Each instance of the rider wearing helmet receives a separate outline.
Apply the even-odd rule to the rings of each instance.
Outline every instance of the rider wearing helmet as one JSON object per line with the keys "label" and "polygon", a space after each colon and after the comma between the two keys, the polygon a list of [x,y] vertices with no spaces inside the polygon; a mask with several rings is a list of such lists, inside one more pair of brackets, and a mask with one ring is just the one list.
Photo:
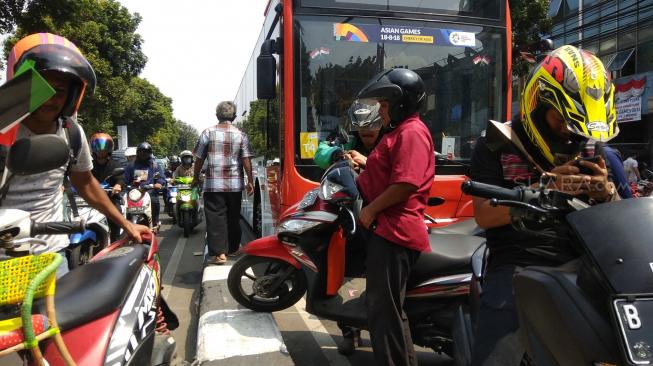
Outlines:
{"label": "rider wearing helmet", "polygon": [[323,141],[319,143],[314,159],[317,165],[322,169],[326,169],[331,165],[338,154],[342,154],[344,149],[348,158],[352,160],[357,167],[364,167],[367,157],[378,141],[382,124],[381,118],[379,114],[379,106],[376,101],[356,100],[351,104],[348,114],[349,119],[351,123],[353,135],[347,142],[341,145],[332,141]]}
{"label": "rider wearing helmet", "polygon": [[125,173],[125,181],[129,184],[137,180],[142,184],[153,184],[155,189],[150,192],[152,213],[152,225],[156,228],[160,227],[159,217],[160,205],[158,192],[165,184],[165,174],[161,166],[156,163],[153,156],[152,146],[146,142],[142,142],[137,146],[136,157],[135,161],[126,168]]}
{"label": "rider wearing helmet", "polygon": [[130,165],[132,163],[135,161],[136,157],[136,148],[134,147],[129,147],[125,149],[125,157]]}
{"label": "rider wearing helmet", "polygon": [[170,178],[172,178],[176,169],[180,166],[181,162],[180,158],[176,155],[173,155],[169,157],[169,161],[168,168],[166,171],[166,176]]}
{"label": "rider wearing helmet", "polygon": [[187,150],[183,150],[180,154],[181,163],[174,172],[173,178],[182,177],[193,177],[194,173],[194,157],[191,151]]}
{"label": "rider wearing helmet", "polygon": [[426,97],[424,82],[418,74],[408,69],[391,69],[376,75],[358,94],[358,100],[365,100],[367,105],[377,105],[383,124],[383,135],[368,157],[366,168],[358,177],[358,185],[365,204],[360,213],[359,220],[362,226],[367,229],[367,292],[368,324],[376,363],[380,365],[400,364],[416,366],[417,362],[411,338],[409,325],[403,307],[408,276],[420,253],[430,248],[423,215],[435,172],[434,149],[429,130],[421,120],[418,113]]}
{"label": "rider wearing helmet", "polygon": [[[613,183],[608,183],[608,173],[603,158],[597,163],[579,162],[593,173],[582,175],[574,160],[584,151],[591,153],[591,140],[608,141],[618,133],[614,100],[614,89],[608,73],[600,60],[589,52],[570,46],[564,46],[555,50],[534,68],[528,78],[521,99],[521,117],[502,126],[491,123],[487,132],[512,129],[511,140],[479,137],[472,158],[471,177],[474,181],[511,188],[520,185],[539,186],[539,179],[544,174],[555,176],[555,183],[550,183],[550,188],[584,197],[592,204],[618,199]],[[484,280],[472,360],[472,365],[519,365],[525,351],[517,333],[519,327],[512,290],[512,277],[521,268],[532,265],[547,266],[559,266],[574,259],[578,255],[564,241],[536,236],[516,230],[512,227],[508,207],[492,207],[488,199],[473,197],[475,220],[486,232],[489,253]]]}
{"label": "rider wearing helmet", "polygon": [[[120,167],[118,163],[111,159],[111,154],[113,150],[114,146],[113,140],[110,135],[103,133],[96,133],[91,136],[90,144],[93,160],[93,166],[92,173],[98,182],[106,182],[112,187],[111,200],[118,210],[120,210],[120,198],[119,194],[122,190],[122,186],[124,186],[124,174],[114,175],[114,171]],[[110,231],[110,238],[112,242],[117,240],[120,231],[118,224],[112,220],[108,220]]]}
{"label": "rider wearing helmet", "polygon": [[[131,224],[119,213],[91,174],[92,162],[90,151],[82,128],[75,121],[77,111],[86,92],[93,92],[96,82],[95,74],[92,67],[75,45],[64,37],[47,33],[39,33],[30,35],[18,41],[9,53],[7,61],[7,80],[11,80],[21,67],[31,67],[41,74],[56,93],[22,121],[17,130],[17,139],[43,134],[57,134],[69,142],[73,159],[68,165],[48,172],[26,176],[15,176],[12,180],[3,203],[4,207],[29,211],[35,221],[60,221],[64,220],[62,208],[64,179],[68,177],[78,193],[93,207],[121,225],[132,238],[140,242],[142,233],[148,232],[148,228]],[[69,244],[65,236],[42,236],[47,241],[47,246],[34,246],[34,252],[61,252],[65,260],[64,248]],[[58,276],[66,271],[67,264],[64,259]]]}

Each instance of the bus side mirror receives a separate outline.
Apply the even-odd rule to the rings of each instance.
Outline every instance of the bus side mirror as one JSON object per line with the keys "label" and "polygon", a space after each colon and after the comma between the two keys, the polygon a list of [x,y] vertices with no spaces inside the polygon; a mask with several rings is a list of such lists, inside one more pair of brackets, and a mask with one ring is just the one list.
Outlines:
{"label": "bus side mirror", "polygon": [[272,54],[275,47],[275,40],[269,39],[264,41],[261,47],[261,51],[257,59],[257,99],[268,100],[276,98],[276,60]]}

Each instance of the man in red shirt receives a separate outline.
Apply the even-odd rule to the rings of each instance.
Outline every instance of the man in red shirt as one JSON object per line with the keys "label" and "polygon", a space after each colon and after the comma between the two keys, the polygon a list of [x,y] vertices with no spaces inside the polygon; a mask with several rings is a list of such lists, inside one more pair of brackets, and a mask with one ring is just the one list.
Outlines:
{"label": "man in red shirt", "polygon": [[359,219],[362,225],[369,230],[367,257],[367,294],[368,324],[377,365],[417,365],[407,317],[403,310],[406,285],[410,272],[420,253],[430,248],[423,216],[435,171],[434,148],[429,130],[421,120],[418,112],[425,98],[425,88],[422,79],[413,71],[406,69],[392,69],[375,76],[358,94],[358,99],[375,99],[380,105],[380,112],[386,132],[367,160],[366,168],[358,178],[358,185],[366,205],[361,211]]}

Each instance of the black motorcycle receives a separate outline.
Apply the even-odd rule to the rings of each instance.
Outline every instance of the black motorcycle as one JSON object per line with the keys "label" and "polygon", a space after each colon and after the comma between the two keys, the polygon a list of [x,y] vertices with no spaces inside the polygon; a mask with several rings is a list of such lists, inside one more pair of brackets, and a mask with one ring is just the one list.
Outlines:
{"label": "black motorcycle", "polygon": [[[539,365],[653,365],[653,248],[650,244],[653,237],[653,198],[618,201],[591,206],[567,194],[542,188],[536,189],[521,187],[512,190],[469,181],[463,184],[463,191],[468,194],[491,199],[491,205],[510,207],[513,225],[520,230],[553,238],[565,239],[580,256],[577,260],[562,267],[527,267],[514,276],[513,285],[521,329],[521,336],[527,348],[528,359]],[[458,364],[467,365],[473,344],[469,313],[461,309],[458,314],[455,326],[456,358]],[[477,266],[478,274],[482,273],[481,266]]]}

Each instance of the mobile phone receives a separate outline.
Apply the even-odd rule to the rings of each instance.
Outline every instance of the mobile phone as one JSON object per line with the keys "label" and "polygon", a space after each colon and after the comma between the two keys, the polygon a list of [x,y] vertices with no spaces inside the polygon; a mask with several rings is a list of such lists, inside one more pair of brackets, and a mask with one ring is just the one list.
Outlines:
{"label": "mobile phone", "polygon": [[595,174],[594,170],[591,169],[585,166],[580,164],[581,161],[587,161],[593,163],[598,164],[599,160],[600,160],[600,156],[596,155],[592,157],[584,157],[580,158],[575,161],[574,165],[579,168],[580,171],[579,174],[589,175],[593,175]]}

